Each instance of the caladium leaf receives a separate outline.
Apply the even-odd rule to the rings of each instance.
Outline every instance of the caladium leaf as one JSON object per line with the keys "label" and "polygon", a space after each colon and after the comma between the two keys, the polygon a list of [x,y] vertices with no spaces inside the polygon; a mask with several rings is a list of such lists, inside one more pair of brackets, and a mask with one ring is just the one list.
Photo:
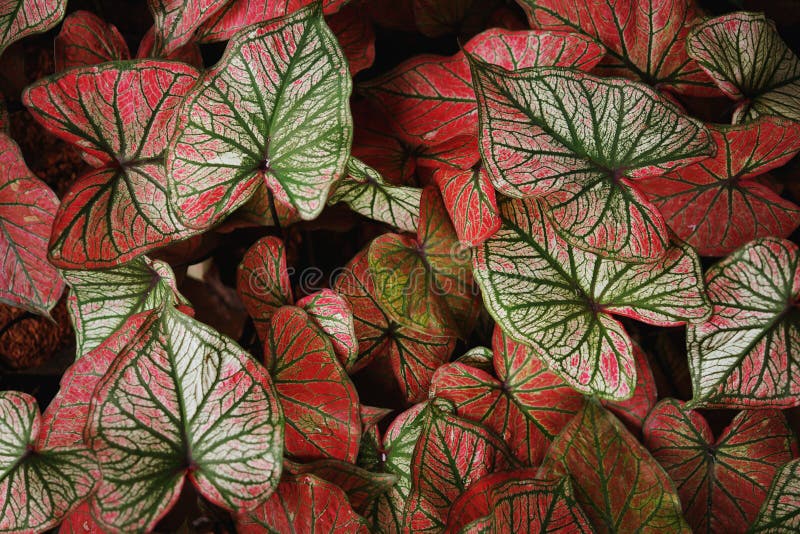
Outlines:
{"label": "caladium leaf", "polygon": [[645,419],[657,402],[658,396],[654,376],[647,357],[637,342],[632,342],[633,353],[637,380],[633,394],[630,399],[621,401],[612,401],[602,400],[601,403],[638,435],[639,435]]}
{"label": "caladium leaf", "polygon": [[179,223],[167,199],[167,179],[164,169],[162,155],[166,142],[165,132],[172,132],[175,124],[175,110],[198,76],[196,69],[181,63],[147,60],[139,60],[73,69],[40,81],[26,89],[22,99],[33,115],[46,129],[81,149],[87,162],[97,167],[75,183],[65,197],[54,222],[49,253],[51,261],[63,268],[94,269],[113,266],[196,233]]}
{"label": "caladium leaf", "polygon": [[385,234],[375,239],[370,245],[368,257],[377,299],[383,310],[396,322],[412,329],[434,334],[442,332],[466,338],[474,325],[479,310],[472,278],[469,251],[463,249],[451,224],[438,191],[431,186],[423,190],[420,206],[420,220],[416,239],[398,234]]}
{"label": "caladium leaf", "polygon": [[353,210],[371,219],[386,223],[405,231],[416,232],[418,227],[420,202],[422,190],[418,188],[394,185],[387,183],[377,171],[359,160],[351,157],[348,163],[346,177],[339,181],[329,200],[329,203],[344,202]]}
{"label": "caladium leaf", "polygon": [[67,2],[63,0],[10,0],[0,4],[0,56],[10,44],[29,35],[44,32],[58,24],[64,16]]}
{"label": "caladium leaf", "polygon": [[488,310],[507,335],[518,341],[536,347],[548,366],[578,391],[612,400],[625,400],[633,394],[636,376],[630,341],[621,324],[611,317],[618,314],[660,326],[681,325],[688,321],[700,321],[708,315],[708,302],[703,292],[702,271],[696,253],[685,244],[672,245],[658,261],[646,263],[628,263],[602,257],[571,246],[559,237],[538,199],[506,200],[499,207],[504,226],[476,250],[473,268]]}
{"label": "caladium leaf", "polygon": [[494,188],[485,169],[481,164],[468,170],[442,169],[437,169],[433,175],[460,241],[470,246],[477,246],[492,235],[500,228],[501,222],[498,211]]}
{"label": "caladium leaf", "polygon": [[375,59],[375,36],[372,24],[361,5],[347,4],[336,13],[326,18],[327,24],[336,36],[343,51],[348,61],[351,76],[355,76],[359,72],[372,66]]}
{"label": "caladium leaf", "polygon": [[265,532],[289,532],[304,534],[342,532],[368,534],[369,530],[364,520],[353,511],[348,502],[345,492],[333,484],[310,474],[284,477],[277,489],[268,500],[251,511],[236,517],[236,531],[241,534],[261,534]]}
{"label": "caladium leaf", "polygon": [[493,359],[493,354],[492,350],[481,346],[474,347],[455,360],[455,363],[463,364],[486,372],[490,374],[494,372]]}
{"label": "caladium leaf", "polygon": [[[194,42],[190,42],[163,56],[166,59],[174,60],[183,62],[202,70],[204,65],[202,56],[198,45]],[[136,58],[145,58],[160,57],[154,52],[155,40],[155,28],[151,27],[145,34],[140,43],[136,54]]]}
{"label": "caladium leaf", "polygon": [[36,313],[47,316],[63,292],[64,284],[56,269],[47,261],[47,243],[59,202],[54,192],[28,169],[18,146],[10,137],[0,131],[0,255],[3,259],[0,271],[0,301]]}
{"label": "caladium leaf", "polygon": [[155,45],[153,50],[156,56],[164,56],[186,44],[193,39],[195,32],[201,24],[226,5],[231,0],[148,0],[148,4],[154,20],[155,36]]}
{"label": "caladium leaf", "polygon": [[673,231],[697,249],[699,254],[707,256],[724,256],[755,238],[768,236],[787,237],[800,223],[800,208],[791,202],[782,198],[767,186],[753,179],[772,169],[782,166],[800,151],[800,127],[795,123],[773,117],[764,117],[752,122],[737,126],[720,126],[712,125],[708,127],[717,148],[715,156],[665,174],[637,182],[641,189],[658,208]]}
{"label": "caladium leaf", "polygon": [[753,521],[772,481],[780,466],[792,459],[798,445],[783,413],[776,410],[750,410],[740,412],[716,440],[708,424],[699,413],[686,409],[682,402],[666,398],[659,403],[647,418],[643,431],[645,445],[675,481],[687,520],[695,533],[740,532]]}
{"label": "caladium leaf", "polygon": [[270,320],[277,309],[284,305],[293,303],[293,295],[286,263],[285,248],[282,241],[278,237],[267,236],[259,240],[251,246],[245,254],[237,270],[237,291],[253,322],[260,339],[266,339]]}
{"label": "caladium leaf", "polygon": [[358,341],[355,334],[353,314],[347,301],[337,293],[329,289],[324,289],[298,301],[296,305],[306,311],[309,316],[327,336],[331,342],[337,357],[345,368],[357,361],[359,352],[358,347]]}
{"label": "caladium leaf", "polygon": [[[388,73],[361,86],[362,91],[392,120],[407,143],[430,146],[460,135],[477,135],[478,112],[469,64],[465,52],[461,51],[452,56],[420,55],[406,61]],[[539,66],[560,66],[590,69],[602,58],[602,48],[589,39],[575,34],[526,31],[516,32],[492,28],[469,41],[465,47],[466,52],[506,68],[511,69]]]}
{"label": "caladium leaf", "polygon": [[[142,326],[116,356],[112,364],[94,391],[86,432],[89,443],[100,464],[102,478],[91,504],[94,517],[108,528],[127,531],[150,530],[177,500],[186,475],[202,495],[216,505],[235,511],[251,508],[269,496],[277,486],[283,449],[283,416],[268,372],[229,339],[173,308],[166,307],[156,311],[146,312]],[[142,321],[140,313],[129,321]]]}
{"label": "caladium leaf", "polygon": [[81,505],[71,511],[64,519],[59,527],[58,534],[105,534],[102,528],[94,519],[91,514],[91,509],[88,501],[84,501]]}
{"label": "caladium leaf", "polygon": [[0,531],[7,533],[43,532],[58,524],[66,514],[92,491],[98,476],[96,464],[91,454],[79,440],[75,441],[72,436],[80,433],[80,426],[73,421],[63,421],[61,426],[53,426],[53,416],[64,416],[57,404],[50,407],[44,416],[40,415],[36,400],[27,394],[13,391],[1,391],[0,396]]}
{"label": "caladium leaf", "polygon": [[762,115],[777,115],[800,121],[800,59],[782,40],[773,23],[760,13],[738,12],[708,20],[693,27],[686,44],[689,54],[711,77],[725,94],[738,102],[733,117],[733,123],[750,121]]}
{"label": "caladium leaf", "polygon": [[272,318],[264,348],[265,358],[281,402],[286,422],[286,452],[290,457],[303,461],[328,458],[340,459],[352,463],[356,461],[361,434],[358,394],[346,373],[339,363],[330,341],[325,334],[302,309],[292,306],[284,306],[276,311]]}
{"label": "caladium leaf", "polygon": [[764,238],[749,243],[706,271],[706,284],[713,311],[708,321],[687,328],[687,343],[695,406],[715,407],[764,407],[789,408],[800,403],[800,288],[800,249],[791,241],[774,238]]}
{"label": "caladium leaf", "polygon": [[800,485],[800,459],[795,459],[783,465],[775,476],[766,498],[755,520],[747,532],[754,533],[793,534],[800,526],[800,493],[798,489]]}
{"label": "caladium leaf", "polygon": [[623,76],[641,80],[649,84],[681,93],[702,96],[716,96],[718,92],[709,78],[698,65],[687,55],[687,36],[699,13],[693,0],[670,0],[665,3],[658,3],[651,0],[627,0],[620,2],[604,2],[600,3],[583,0],[567,3],[556,0],[520,0],[520,4],[526,11],[532,26],[545,29],[575,31],[590,37],[603,44],[607,50],[606,60],[598,66],[598,71],[608,75]]}
{"label": "caladium leaf", "polygon": [[543,468],[556,472],[565,471],[573,477],[576,497],[597,532],[629,532],[640,531],[691,532],[682,516],[680,500],[668,475],[653,457],[615,417],[595,402],[586,402],[583,409],[553,442]]}
{"label": "caladium leaf", "polygon": [[161,261],[153,261],[143,256],[126,264],[109,269],[99,271],[63,270],[64,279],[70,287],[68,302],[68,308],[76,336],[76,356],[81,357],[98,346],[125,323],[130,316],[149,310],[158,309],[164,306],[189,303],[178,293],[173,273],[169,265]]}
{"label": "caladium leaf", "polygon": [[669,237],[666,224],[657,210],[635,186],[637,179],[654,176],[712,155],[714,151],[709,132],[699,121],[685,116],[672,104],[644,85],[620,79],[604,79],[566,69],[544,68],[511,72],[471,58],[481,126],[481,152],[494,186],[502,193],[514,197],[538,196],[548,203],[547,213],[562,235],[574,245],[587,250],[630,260],[660,257],[668,247]]}
{"label": "caladium leaf", "polygon": [[496,327],[493,335],[495,379],[488,373],[461,363],[448,364],[439,368],[432,380],[430,395],[449,399],[455,404],[458,415],[482,424],[502,436],[517,459],[528,465],[539,465],[550,443],[582,406],[583,397],[565,384],[563,380],[549,370],[530,348],[515,342],[504,335],[500,328]]}
{"label": "caladium leaf", "polygon": [[57,73],[74,67],[93,65],[109,61],[130,59],[130,52],[124,39],[115,26],[106,22],[93,13],[81,10],[72,13],[65,18],[58,36],[54,39],[55,55],[55,66]]}
{"label": "caladium leaf", "polygon": [[348,101],[352,89],[345,58],[334,36],[325,24],[319,6],[315,4],[292,15],[239,34],[231,40],[221,61],[208,72],[187,98],[177,133],[167,150],[167,170],[175,182],[171,185],[183,219],[195,227],[207,228],[241,205],[255,193],[259,185],[265,182],[276,197],[295,206],[303,219],[314,219],[324,207],[330,186],[343,174],[349,155],[352,127]]}

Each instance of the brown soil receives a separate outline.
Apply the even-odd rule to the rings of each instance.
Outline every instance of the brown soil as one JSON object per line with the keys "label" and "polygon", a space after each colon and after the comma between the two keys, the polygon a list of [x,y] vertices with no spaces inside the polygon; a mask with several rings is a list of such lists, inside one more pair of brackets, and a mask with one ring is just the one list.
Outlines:
{"label": "brown soil", "polygon": [[0,361],[5,366],[17,370],[36,367],[46,362],[59,351],[75,342],[66,308],[66,296],[64,296],[53,309],[51,313],[55,323],[47,319],[4,304],[0,304]]}

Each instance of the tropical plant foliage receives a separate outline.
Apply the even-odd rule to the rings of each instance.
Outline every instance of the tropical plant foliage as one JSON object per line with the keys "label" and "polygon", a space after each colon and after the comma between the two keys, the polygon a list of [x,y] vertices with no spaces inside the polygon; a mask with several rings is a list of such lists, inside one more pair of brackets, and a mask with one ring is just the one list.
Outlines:
{"label": "tropical plant foliage", "polygon": [[[149,0],[141,11],[147,23],[133,35],[89,10],[67,9],[65,0],[0,0],[0,54],[16,54],[17,41],[40,32],[52,47],[54,72],[11,91],[0,75],[0,163],[0,303],[52,319],[62,298],[76,338],[54,396],[36,387],[0,392],[0,533],[76,532],[449,532],[797,532],[800,527],[800,471],[797,436],[800,401],[800,164],[800,60],[774,23],[762,13],[730,12],[713,17],[696,1],[404,0]],[[13,140],[16,116],[25,113],[44,136],[80,157],[80,174],[58,195],[33,172],[36,156]]]}

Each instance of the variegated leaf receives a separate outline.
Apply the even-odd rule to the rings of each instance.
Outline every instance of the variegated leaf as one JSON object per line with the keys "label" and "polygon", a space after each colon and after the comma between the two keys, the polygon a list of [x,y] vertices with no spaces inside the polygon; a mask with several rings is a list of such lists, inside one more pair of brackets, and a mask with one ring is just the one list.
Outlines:
{"label": "variegated leaf", "polygon": [[660,326],[681,325],[688,321],[700,321],[708,315],[708,303],[703,290],[701,266],[695,252],[685,244],[672,245],[658,261],[646,263],[628,263],[606,258],[572,247],[559,237],[538,200],[506,200],[499,205],[504,226],[476,250],[474,261],[475,278],[481,289],[487,309],[508,336],[520,342],[537,347],[548,366],[579,391],[612,400],[625,400],[633,394],[636,376],[630,341],[622,326],[611,314],[618,314]]}
{"label": "variegated leaf", "polygon": [[658,396],[653,372],[649,364],[647,356],[636,341],[632,341],[632,345],[637,381],[632,397],[628,400],[614,401],[602,400],[601,404],[612,412],[636,434],[639,436],[645,419],[657,402]]}
{"label": "variegated leaf", "polygon": [[80,10],[72,13],[65,18],[58,36],[54,39],[55,55],[55,66],[57,73],[74,67],[94,65],[102,62],[130,59],[130,52],[124,39],[115,26],[106,22],[92,12]]}
{"label": "variegated leaf", "polygon": [[797,450],[796,440],[783,414],[776,410],[752,410],[740,412],[716,440],[707,422],[700,414],[685,408],[682,402],[667,398],[659,403],[647,418],[643,431],[645,445],[675,481],[687,520],[695,533],[742,532],[755,518],[772,480],[780,466],[792,459]]}
{"label": "variegated leaf", "polygon": [[749,528],[748,533],[793,534],[800,528],[800,459],[795,459],[782,466],[775,476],[766,498],[755,520]]}
{"label": "variegated leaf", "polygon": [[375,59],[375,34],[371,22],[361,4],[350,3],[345,5],[337,12],[327,17],[326,21],[330,28],[336,36],[343,51],[348,61],[351,76],[355,76],[359,72],[372,66]]}
{"label": "variegated leaf", "polygon": [[155,45],[153,50],[156,56],[165,56],[184,45],[194,38],[196,30],[208,19],[232,0],[147,0],[155,25]]}
{"label": "variegated leaf", "polygon": [[577,500],[598,533],[617,532],[691,532],[682,515],[681,504],[672,482],[666,472],[650,454],[615,417],[595,402],[586,402],[583,409],[553,442],[543,468],[572,475]]}
{"label": "variegated leaf", "polygon": [[658,208],[673,231],[697,249],[698,253],[705,256],[722,256],[728,254],[755,238],[772,236],[787,237],[800,223],[800,208],[791,202],[782,198],[767,186],[752,179],[783,165],[800,151],[800,125],[774,117],[762,117],[753,122],[737,126],[708,126],[718,151],[715,156],[665,174],[637,182],[641,189]]}
{"label": "variegated leaf", "polygon": [[781,38],[773,23],[760,13],[738,12],[707,20],[693,28],[686,43],[689,54],[709,74],[724,93],[738,102],[733,117],[734,123],[751,121],[762,115],[777,115],[800,121],[800,60]]}
{"label": "variegated leaf", "polygon": [[490,373],[494,373],[493,358],[493,351],[485,347],[480,346],[472,348],[454,361],[454,363],[459,363],[465,365]]}
{"label": "variegated leaf", "polygon": [[437,169],[434,173],[434,180],[438,186],[456,232],[460,241],[471,247],[479,245],[494,234],[501,226],[494,189],[486,171],[482,164],[467,170]]}
{"label": "variegated leaf", "polygon": [[355,334],[353,314],[347,301],[337,293],[329,289],[324,289],[316,293],[307,296],[297,302],[297,307],[304,309],[309,316],[326,335],[331,342],[337,357],[345,368],[350,366],[357,361],[359,352],[358,347],[358,341]]}
{"label": "variegated leaf", "polygon": [[237,291],[253,322],[260,339],[266,339],[270,320],[277,309],[284,305],[293,303],[293,294],[286,263],[285,248],[280,238],[268,236],[259,240],[251,246],[245,254],[237,270]]}
{"label": "variegated leaf", "polygon": [[337,360],[332,344],[325,334],[302,309],[292,306],[284,306],[276,311],[271,320],[264,350],[266,362],[272,376],[283,410],[285,420],[286,455],[301,461],[330,458],[356,462],[361,433],[358,395],[353,384]]}
{"label": "variegated leaf", "polygon": [[666,224],[658,211],[635,186],[636,180],[657,175],[704,158],[714,153],[710,135],[700,121],[688,117],[672,104],[644,85],[620,79],[604,79],[567,69],[543,68],[511,72],[472,58],[473,80],[478,101],[483,159],[495,187],[504,194],[514,197],[540,196],[548,205],[546,212],[566,240],[583,249],[629,260],[660,257],[669,246],[669,236]]}
{"label": "variegated leaf", "polygon": [[0,56],[11,43],[30,35],[45,32],[60,22],[64,16],[67,3],[66,0],[7,0],[0,4]]}
{"label": "variegated leaf", "polygon": [[777,238],[764,238],[749,243],[709,269],[706,274],[706,285],[713,312],[705,322],[687,327],[687,341],[695,407],[766,407],[787,408],[800,404],[800,309],[797,304],[800,299],[800,251],[795,243]]}
{"label": "variegated leaf", "polygon": [[319,5],[315,4],[292,15],[240,33],[231,40],[221,61],[208,72],[187,98],[177,132],[167,151],[167,169],[174,182],[171,186],[182,218],[194,227],[208,228],[242,205],[265,183],[277,198],[294,206],[303,219],[314,219],[324,207],[329,188],[344,172],[352,136],[352,121],[348,103],[351,87],[346,61],[335,37],[325,24]]}

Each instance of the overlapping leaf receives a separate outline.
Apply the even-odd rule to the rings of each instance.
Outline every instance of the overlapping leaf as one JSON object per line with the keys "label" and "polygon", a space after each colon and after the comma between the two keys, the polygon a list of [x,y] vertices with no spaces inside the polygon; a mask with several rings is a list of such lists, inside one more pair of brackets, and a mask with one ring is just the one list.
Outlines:
{"label": "overlapping leaf", "polygon": [[10,44],[29,35],[44,32],[59,23],[64,16],[67,2],[63,0],[9,0],[0,4],[0,56]]}
{"label": "overlapping leaf", "polygon": [[639,184],[642,190],[658,208],[671,228],[679,237],[695,247],[700,255],[717,256],[726,255],[755,238],[772,236],[787,237],[800,223],[800,208],[791,202],[782,198],[766,185],[752,179],[772,169],[782,166],[800,151],[800,129],[796,123],[772,117],[763,117],[751,123],[730,127],[710,125],[709,130],[718,149],[715,156],[660,176],[642,180]]}
{"label": "overlapping leaf", "polygon": [[164,56],[186,44],[193,38],[196,30],[216,12],[223,8],[231,0],[148,0],[148,4],[155,23],[155,40],[154,53],[158,56]]}
{"label": "overlapping leaf", "polygon": [[470,246],[477,246],[492,235],[500,228],[501,222],[498,212],[494,189],[484,167],[480,165],[467,170],[437,169],[434,173],[434,179],[439,188],[444,203],[447,209],[456,232],[460,241]]}
{"label": "overlapping leaf", "polygon": [[645,419],[657,402],[658,396],[654,376],[647,357],[637,342],[632,342],[633,352],[637,381],[632,397],[628,400],[618,401],[603,400],[600,402],[639,436]]}
{"label": "overlapping leaf", "polygon": [[286,453],[291,457],[302,461],[331,458],[355,462],[361,435],[358,394],[346,373],[339,363],[330,340],[301,308],[286,306],[277,310],[271,320],[264,350],[266,362],[272,376],[283,410],[286,422]]}
{"label": "overlapping leaf", "polygon": [[793,433],[782,413],[775,410],[752,410],[740,412],[716,441],[709,426],[701,415],[685,408],[680,401],[665,398],[648,416],[643,431],[645,445],[675,481],[687,520],[695,533],[740,532],[753,521],[772,481],[780,466],[792,459],[797,447]]}
{"label": "overlapping leaf", "polygon": [[171,186],[183,219],[194,227],[207,228],[243,204],[265,183],[278,199],[295,207],[303,219],[314,219],[324,207],[330,186],[343,174],[349,155],[352,131],[348,100],[351,90],[346,61],[335,37],[324,23],[319,6],[315,4],[292,15],[239,34],[231,41],[221,61],[210,70],[187,98],[177,133],[167,150],[167,169],[174,182]]}
{"label": "overlapping leaf", "polygon": [[97,168],[78,180],[67,193],[55,220],[50,245],[50,258],[58,267],[88,269],[108,267],[128,261],[148,251],[188,237],[194,233],[178,221],[167,199],[167,181],[162,158],[168,132],[174,130],[176,109],[197,78],[197,70],[185,64],[150,60],[139,60],[123,63],[112,63],[76,69],[44,79],[27,88],[22,99],[36,119],[48,130],[82,150],[85,160]]}
{"label": "overlapping leaf", "polygon": [[712,155],[714,151],[710,135],[701,123],[684,115],[673,105],[645,86],[622,79],[604,79],[566,69],[533,69],[510,72],[477,60],[472,60],[473,78],[479,109],[482,155],[495,187],[501,192],[512,197],[538,196],[549,204],[546,212],[563,236],[574,245],[587,250],[626,259],[656,258],[664,254],[669,242],[667,226],[660,214],[635,186],[636,179],[654,176]]}
{"label": "overlapping leaf", "polygon": [[754,533],[791,534],[797,531],[800,526],[800,481],[800,459],[796,459],[786,463],[778,472],[770,488],[767,496],[755,520],[748,531]]}
{"label": "overlapping leaf", "polygon": [[349,305],[343,297],[329,289],[324,289],[316,293],[307,296],[297,302],[297,306],[304,309],[311,318],[327,336],[331,342],[337,357],[345,368],[355,363],[358,358],[358,342],[354,328],[354,317]]}
{"label": "overlapping leaf", "polygon": [[351,3],[343,6],[338,12],[326,18],[327,23],[337,38],[348,61],[351,76],[355,76],[359,72],[372,66],[375,59],[375,36],[371,21],[366,15],[361,5],[356,5]]}
{"label": "overlapping leaf", "polygon": [[690,55],[711,77],[725,94],[738,102],[733,117],[733,123],[747,122],[763,115],[777,115],[800,121],[800,60],[782,40],[772,21],[765,18],[763,14],[738,12],[711,19],[699,24],[692,29],[687,42],[687,48]]}
{"label": "overlapping leaf", "polygon": [[217,505],[235,511],[251,508],[268,497],[277,486],[283,449],[283,416],[268,372],[230,340],[173,308],[164,308],[130,318],[143,323],[115,357],[112,364],[94,391],[86,434],[100,465],[102,478],[92,503],[94,517],[107,527],[124,531],[150,530],[176,501],[187,475],[203,496]]}
{"label": "overlapping leaf", "polygon": [[708,314],[708,304],[704,294],[699,260],[691,248],[683,244],[672,245],[658,261],[647,263],[628,263],[604,258],[571,246],[559,237],[537,199],[503,201],[500,206],[503,227],[477,250],[474,260],[474,273],[489,311],[507,335],[520,342],[537,347],[548,366],[579,391],[612,400],[625,400],[632,395],[636,378],[631,343],[621,324],[611,317],[614,313],[661,326],[678,325],[703,319]]}
{"label": "overlapping leaf", "polygon": [[47,261],[47,244],[59,202],[53,191],[27,168],[19,148],[11,138],[0,131],[0,255],[2,262],[0,269],[0,301],[40,314],[47,316],[63,292],[64,284],[55,268]]}
{"label": "overlapping leaf", "polygon": [[54,42],[56,71],[63,71],[73,67],[92,65],[109,61],[130,59],[130,54],[126,42],[115,26],[107,23],[93,13],[86,11],[76,11],[66,17],[59,33]]}
{"label": "overlapping leaf", "polygon": [[597,403],[586,402],[583,410],[564,430],[551,446],[545,465],[557,472],[563,470],[572,476],[576,497],[597,532],[634,532],[638,531],[691,532],[681,514],[681,504],[672,482],[666,472],[650,454],[627,430],[622,423]]}
{"label": "overlapping leaf", "polygon": [[708,270],[706,274],[706,284],[713,314],[704,323],[689,326],[686,334],[695,405],[723,407],[766,407],[787,408],[800,404],[800,309],[797,304],[800,299],[800,251],[795,243],[777,238],[764,238],[749,243]]}
{"label": "overlapping leaf", "polygon": [[249,248],[237,270],[237,291],[248,313],[253,320],[255,329],[262,340],[266,338],[270,320],[277,309],[284,305],[293,303],[293,295],[286,263],[285,250],[283,243],[279,238],[268,236],[259,240]]}

